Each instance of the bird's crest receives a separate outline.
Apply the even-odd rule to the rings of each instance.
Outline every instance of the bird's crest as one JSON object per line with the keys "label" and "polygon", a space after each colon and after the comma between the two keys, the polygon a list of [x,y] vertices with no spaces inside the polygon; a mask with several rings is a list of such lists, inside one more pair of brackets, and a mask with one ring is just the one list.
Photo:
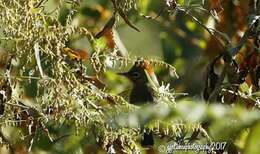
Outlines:
{"label": "bird's crest", "polygon": [[150,83],[154,84],[154,86],[158,87],[159,85],[159,83],[154,71],[154,68],[153,67],[148,60],[143,59],[139,59],[135,62],[135,66],[138,67],[142,67],[140,68],[144,69],[145,72]]}

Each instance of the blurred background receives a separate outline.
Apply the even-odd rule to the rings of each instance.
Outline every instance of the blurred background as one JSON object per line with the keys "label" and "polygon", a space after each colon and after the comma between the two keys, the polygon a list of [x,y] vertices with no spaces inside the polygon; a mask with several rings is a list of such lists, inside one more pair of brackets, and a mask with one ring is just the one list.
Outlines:
{"label": "blurred background", "polygon": [[[172,88],[179,92],[189,93],[191,97],[201,98],[204,84],[207,64],[217,55],[223,51],[223,47],[216,38],[209,34],[205,28],[192,19],[196,18],[200,22],[207,27],[219,30],[225,36],[236,44],[241,37],[241,32],[247,27],[248,1],[228,1],[210,0],[206,1],[198,0],[181,0],[175,1],[181,6],[187,10],[191,16],[175,9],[167,10],[164,2],[149,0],[140,1],[136,0],[129,0],[125,8],[129,19],[140,31],[140,33],[127,25],[122,18],[117,17],[115,29],[118,34],[117,40],[119,39],[131,56],[150,58],[162,60],[174,66],[179,76],[179,79],[169,75],[170,73],[163,68],[157,67],[156,72],[160,81],[171,83]],[[85,27],[95,35],[99,32],[113,15],[113,7],[111,1],[101,0],[89,0],[81,2],[78,12],[75,16],[73,24]],[[114,80],[107,82],[112,84],[116,94],[126,88],[121,85],[128,82],[123,79],[119,79],[115,74],[114,76],[112,72],[107,71],[107,75],[113,75],[109,78]],[[91,51],[91,48],[86,41],[80,41],[76,40],[75,46],[85,48]],[[65,4],[61,10],[60,19],[62,23],[69,10]],[[158,17],[154,19],[145,18],[144,16]],[[130,66],[122,70],[115,71],[126,71]],[[50,6],[55,7],[54,1]],[[224,37],[216,35],[218,38]],[[119,81],[124,80],[124,82]]]}
{"label": "blurred background", "polygon": [[[196,97],[200,98],[203,88],[203,74],[206,70],[206,64],[208,63],[208,59],[212,59],[217,53],[222,51],[216,49],[218,45],[218,42],[213,43],[212,47],[207,47],[207,43],[210,39],[209,35],[201,26],[197,24],[189,17],[180,12],[174,10],[171,12],[165,9],[162,2],[149,0],[141,1],[129,1],[128,19],[141,30],[139,32],[129,27],[122,18],[117,17],[116,26],[115,30],[117,31],[120,41],[125,47],[131,56],[143,57],[149,59],[157,59],[162,60],[172,65],[176,68],[177,72],[180,77],[179,79],[169,75],[169,72],[163,68],[155,68],[161,83],[163,81],[171,84],[172,88],[176,89],[176,92],[184,92]],[[82,1],[82,2],[73,22],[79,26],[84,26],[93,32],[93,34],[97,34],[113,15],[113,7],[110,1],[102,1],[90,0],[88,1]],[[210,26],[214,27],[214,19],[210,16],[209,11],[205,10],[201,11],[197,8],[194,9],[192,7],[202,7],[210,8],[213,2],[205,2],[203,6],[201,0],[187,2],[185,1],[178,1],[179,4],[188,7],[192,8],[190,11],[196,15],[198,15],[199,20],[206,24],[211,24]],[[118,93],[126,88],[124,85],[127,81],[113,74],[114,70],[113,72],[109,71],[105,74],[112,80],[105,82],[109,85],[113,85],[114,89],[110,89],[115,93]],[[77,41],[78,42],[74,42],[76,47],[83,47],[91,51],[91,48],[86,41]],[[159,12],[163,12],[156,20],[148,19],[140,15],[152,16],[155,17]],[[69,10],[66,6],[63,6],[61,14],[61,20]],[[130,67],[115,71],[125,71]],[[234,5],[231,1],[229,5]]]}
{"label": "blurred background", "polygon": [[[105,40],[95,38],[95,44],[90,38],[76,34],[69,36],[63,44],[54,44],[52,48],[67,47],[83,50],[91,57],[100,47],[102,51],[114,51],[114,47],[110,48],[106,43],[115,43],[118,49],[122,51],[134,59],[141,57],[151,60],[160,60],[175,67],[178,78],[168,69],[159,65],[154,67],[160,83],[169,83],[175,93],[187,93],[189,96],[177,95],[177,101],[188,100],[188,105],[180,103],[178,110],[173,109],[169,111],[162,106],[161,110],[150,108],[134,112],[132,117],[122,117],[127,119],[133,118],[142,119],[141,115],[143,111],[162,117],[168,120],[178,121],[180,117],[193,122],[200,122],[200,120],[211,121],[216,128],[212,135],[220,140],[229,139],[240,149],[245,148],[248,153],[253,153],[251,149],[246,148],[246,144],[251,145],[256,149],[258,142],[256,138],[249,138],[249,133],[244,129],[259,121],[259,112],[251,112],[244,108],[228,108],[217,106],[206,108],[202,95],[205,85],[207,69],[208,64],[218,55],[223,52],[224,46],[227,42],[236,45],[242,37],[248,26],[248,16],[251,12],[250,5],[252,0],[166,0],[162,1],[154,0],[123,0],[119,2],[126,16],[116,15],[113,30],[113,38]],[[55,112],[62,114],[48,121],[47,127],[51,135],[62,138],[52,144],[45,133],[38,133],[38,139],[32,144],[29,140],[19,141],[20,135],[24,139],[29,136],[24,135],[23,128],[18,130],[15,126],[3,124],[5,120],[1,119],[1,137],[8,136],[1,141],[8,141],[9,139],[15,143],[15,150],[6,147],[0,148],[0,153],[37,153],[41,154],[50,153],[106,153],[100,140],[94,135],[108,136],[114,139],[113,133],[118,133],[106,128],[107,124],[117,125],[109,121],[114,118],[114,114],[105,115],[109,118],[103,120],[99,109],[87,108],[89,113],[93,113],[93,118],[90,124],[84,128],[78,123],[71,124],[67,115],[74,115],[78,121],[84,121],[85,119],[77,119],[85,110],[80,110],[81,106],[77,104],[77,100],[62,99],[63,90],[72,91],[80,87],[59,88],[60,84],[53,84],[51,88],[55,89],[55,95],[48,97],[51,93],[45,88],[37,85],[46,83],[37,78],[28,79],[19,81],[19,85],[23,92],[20,99],[36,106],[45,107],[49,103],[36,104],[38,94],[47,94],[48,102],[61,104],[67,101],[71,101],[73,105],[68,105],[69,114],[63,115],[64,108],[58,109],[49,107]],[[79,1],[39,0],[43,7],[43,13],[51,17],[46,22],[55,25],[52,18],[58,17],[58,25],[65,26],[73,26],[87,29],[90,37],[96,36],[113,17],[114,7],[111,0],[83,0]],[[116,73],[128,71],[133,63],[126,66],[116,67],[108,60],[105,72],[99,73],[99,78],[106,87],[103,92],[115,95],[131,90],[132,82]],[[17,73],[21,70],[23,75],[41,76],[36,68],[36,60],[32,60],[31,64],[26,63],[27,70],[23,68],[23,58],[20,66],[14,62]],[[8,53],[6,40],[1,39],[0,58],[1,75],[5,73],[5,66]],[[91,66],[91,61],[85,59],[82,64],[89,76],[97,74]],[[255,50],[250,40],[241,48],[240,53],[248,53]],[[50,65],[57,70],[51,60],[43,64],[43,69],[49,70]],[[232,130],[229,122],[233,120],[241,122]],[[61,80],[70,72],[64,69],[61,75],[57,73]],[[259,123],[250,133],[254,133],[259,137]],[[126,129],[121,132],[130,134],[135,131]],[[97,104],[109,104],[107,100],[103,102],[98,99]],[[28,145],[34,145],[31,152],[27,151]],[[109,111],[119,110],[104,105]],[[32,52],[23,54],[28,54],[28,59],[34,56]],[[159,131],[164,131],[168,126],[164,125]],[[46,60],[52,56],[42,54]],[[106,137],[106,147],[111,144]],[[176,130],[185,134],[186,126],[183,130]],[[206,142],[205,133],[201,142]],[[237,132],[239,132],[238,138],[233,138]],[[0,35],[5,35],[2,27]],[[68,75],[68,80],[75,80]],[[167,141],[163,139],[158,145]],[[51,100],[56,97],[62,100]],[[177,5],[181,9],[176,9]],[[31,9],[32,12],[38,10]],[[57,51],[53,53],[61,54]],[[31,68],[35,69],[32,73]],[[189,133],[193,131],[192,127]],[[14,45],[9,48],[13,49]],[[130,146],[134,147],[134,143]],[[92,79],[88,80],[97,81]]]}

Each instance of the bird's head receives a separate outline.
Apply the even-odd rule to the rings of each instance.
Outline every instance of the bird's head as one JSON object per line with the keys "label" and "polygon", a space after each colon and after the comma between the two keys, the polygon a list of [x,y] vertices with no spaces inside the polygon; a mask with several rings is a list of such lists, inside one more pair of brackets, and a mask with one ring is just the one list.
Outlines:
{"label": "bird's head", "polygon": [[157,86],[159,85],[158,81],[154,72],[154,70],[152,66],[151,66],[147,60],[146,60],[140,59],[142,60],[137,60],[132,68],[127,72],[123,73],[119,73],[119,74],[124,76],[131,80],[134,84],[146,84],[150,82],[154,82],[152,84],[156,85]]}

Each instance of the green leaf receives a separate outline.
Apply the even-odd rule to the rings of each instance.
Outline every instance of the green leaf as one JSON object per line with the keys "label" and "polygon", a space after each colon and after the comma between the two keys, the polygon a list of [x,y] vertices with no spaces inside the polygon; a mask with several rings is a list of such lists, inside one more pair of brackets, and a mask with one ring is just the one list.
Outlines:
{"label": "green leaf", "polygon": [[260,152],[260,141],[259,143],[260,135],[260,122],[258,122],[252,129],[250,132],[249,136],[247,140],[245,148],[245,152],[243,153],[248,154],[259,154]]}
{"label": "green leaf", "polygon": [[150,0],[141,0],[143,1],[139,1],[139,5],[140,11],[142,14],[146,14],[148,10],[148,7],[151,2]]}

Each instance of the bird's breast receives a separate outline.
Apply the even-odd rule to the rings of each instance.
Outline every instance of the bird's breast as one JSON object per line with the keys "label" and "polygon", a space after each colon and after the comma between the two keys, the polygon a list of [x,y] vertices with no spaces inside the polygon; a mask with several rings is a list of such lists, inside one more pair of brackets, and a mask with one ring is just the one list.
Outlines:
{"label": "bird's breast", "polygon": [[153,100],[153,96],[150,88],[146,85],[136,85],[132,90],[130,96],[130,103],[133,104],[137,104],[152,103],[154,99]]}

